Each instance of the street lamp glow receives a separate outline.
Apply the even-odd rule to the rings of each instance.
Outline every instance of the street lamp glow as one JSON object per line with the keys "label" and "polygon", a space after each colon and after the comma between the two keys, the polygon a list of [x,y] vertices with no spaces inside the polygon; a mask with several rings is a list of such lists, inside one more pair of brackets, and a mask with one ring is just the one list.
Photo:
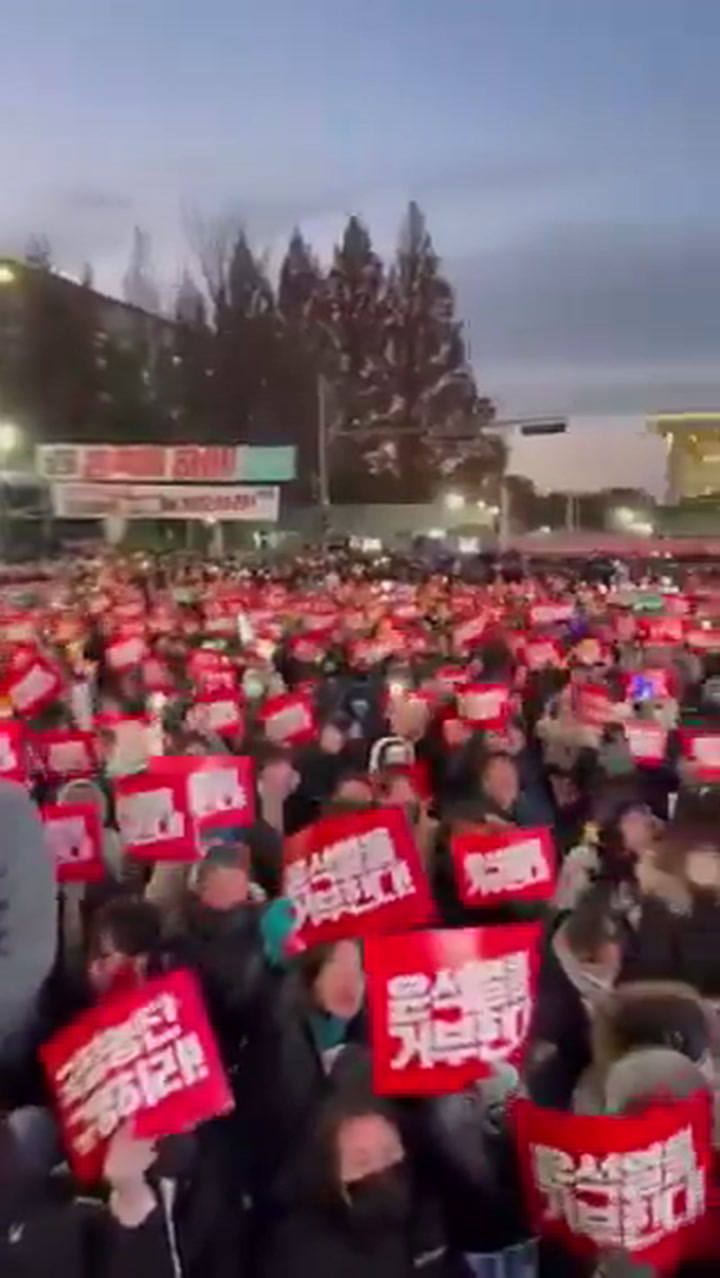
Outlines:
{"label": "street lamp glow", "polygon": [[493,517],[499,516],[500,512],[500,507],[496,505],[491,505],[488,509],[488,513]]}
{"label": "street lamp glow", "polygon": [[20,432],[17,426],[11,421],[0,421],[0,453],[8,453],[14,450],[18,445],[20,438]]}
{"label": "street lamp glow", "polygon": [[445,504],[448,510],[453,511],[459,511],[463,509],[465,505],[465,498],[462,493],[454,492],[447,492],[445,499]]}
{"label": "street lamp glow", "polygon": [[617,522],[623,525],[629,525],[634,521],[635,515],[632,509],[628,507],[619,507],[614,511]]}
{"label": "street lamp glow", "polygon": [[0,286],[5,286],[13,284],[16,279],[16,274],[12,267],[5,263],[0,263]]}

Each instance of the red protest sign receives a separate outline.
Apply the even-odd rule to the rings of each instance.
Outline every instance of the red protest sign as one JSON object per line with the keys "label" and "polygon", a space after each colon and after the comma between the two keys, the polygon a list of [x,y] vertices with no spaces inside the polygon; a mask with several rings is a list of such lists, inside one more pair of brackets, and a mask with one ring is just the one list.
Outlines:
{"label": "red protest sign", "polygon": [[221,736],[239,736],[243,734],[245,722],[243,712],[238,702],[236,693],[221,692],[211,693],[203,692],[198,694],[193,705],[188,713],[188,720],[194,729],[203,732],[215,733]]}
{"label": "red protest sign", "polygon": [[603,685],[579,684],[573,688],[573,702],[576,715],[581,722],[589,726],[602,727],[613,719],[614,707],[609,691]]}
{"label": "red protest sign", "polygon": [[711,629],[694,626],[688,629],[685,636],[685,642],[688,648],[696,652],[720,651],[720,630],[716,627]]}
{"label": "red protest sign", "polygon": [[654,1266],[658,1272],[675,1273],[679,1261],[692,1256],[702,1235],[707,1211],[709,1179],[712,1155],[710,1102],[704,1095],[631,1117],[581,1117],[537,1107],[527,1100],[518,1100],[515,1107],[516,1129],[524,1185],[532,1227],[539,1235],[555,1239],[577,1255],[588,1256],[599,1250],[621,1249],[638,1262]]}
{"label": "red protest sign", "polygon": [[367,937],[364,948],[373,1049],[374,1089],[381,1095],[431,1095],[460,1090],[491,1073],[500,1063],[517,1063],[521,1057],[530,1024],[538,964],[537,951],[541,930],[539,923],[500,927],[421,931],[400,935]]}
{"label": "red protest sign", "polygon": [[102,879],[105,873],[102,852],[102,831],[98,809],[91,804],[56,804],[43,807],[42,814],[48,846],[55,865],[56,878],[59,883],[78,882],[96,882]]}
{"label": "red protest sign", "polygon": [[1,720],[0,725],[0,779],[24,783],[27,777],[27,764],[24,746],[24,734],[22,725],[12,720]]}
{"label": "red protest sign", "polygon": [[53,779],[86,778],[94,775],[99,765],[96,739],[93,733],[77,730],[69,731],[52,731],[35,733],[33,737],[33,746],[38,756],[42,770],[46,776]]}
{"label": "red protest sign", "polygon": [[169,770],[161,775],[145,774],[119,778],[115,781],[116,813],[118,827],[127,855],[144,860],[161,860],[194,861],[199,857],[194,824],[189,810],[185,772],[174,773]]}
{"label": "red protest sign", "polygon": [[255,803],[253,773],[253,763],[250,758],[220,755],[199,757],[188,756],[175,760],[164,759],[153,762],[151,770],[155,771],[156,762],[164,765],[174,762],[182,765],[185,778],[188,811],[200,830],[207,824],[241,826],[252,825],[255,819]]}
{"label": "red protest sign", "polygon": [[262,707],[258,717],[267,737],[279,744],[294,745],[306,744],[316,739],[317,733],[317,725],[312,701],[306,696],[298,694],[285,694],[268,699]]}
{"label": "red protest sign", "polygon": [[668,731],[660,724],[640,721],[631,721],[624,724],[624,729],[631,755],[642,766],[658,767],[665,761],[668,735]]}
{"label": "red protest sign", "polygon": [[86,1182],[100,1179],[108,1143],[119,1126],[130,1121],[138,1138],[154,1139],[187,1131],[199,1123],[232,1110],[233,1102],[197,983],[189,972],[177,971],[140,987],[110,996],[59,1033],[41,1049],[41,1057],[54,1094],[65,1141],[75,1173]]}
{"label": "red protest sign", "polygon": [[642,617],[640,624],[641,633],[646,643],[652,645],[679,644],[683,643],[684,629],[684,624],[681,616]]}
{"label": "red protest sign", "polygon": [[550,640],[530,639],[524,644],[523,653],[524,662],[530,670],[540,670],[548,666],[558,666],[561,660],[560,651],[557,644]]}
{"label": "red protest sign", "polygon": [[544,626],[558,624],[568,621],[574,615],[575,605],[571,602],[545,602],[532,605],[530,609],[530,621],[533,626]]}
{"label": "red protest sign", "polygon": [[140,635],[130,635],[124,634],[116,637],[113,642],[107,645],[106,656],[108,664],[113,670],[122,671],[134,669],[142,664],[147,652],[147,645],[144,637]]}
{"label": "red protest sign", "polygon": [[712,782],[720,781],[720,733],[709,731],[686,729],[681,729],[679,733],[681,752],[686,761],[692,765],[698,778],[705,781]]}
{"label": "red protest sign", "polygon": [[458,691],[458,712],[461,719],[475,727],[490,730],[497,730],[505,727],[509,718],[511,690],[508,685],[496,683],[467,685]]}
{"label": "red protest sign", "polygon": [[506,829],[490,826],[485,829],[457,834],[451,841],[451,852],[460,896],[466,905],[493,905],[509,901],[544,901],[550,899],[554,890],[556,874],[556,859],[551,833],[547,828],[527,829]]}
{"label": "red protest sign", "polygon": [[306,945],[331,942],[346,937],[364,936],[368,933],[417,926],[428,921],[432,913],[432,901],[412,831],[401,808],[383,808],[323,819],[286,841],[284,855],[284,892],[293,901],[299,934]]}
{"label": "red protest sign", "polygon": [[5,683],[4,694],[11,703],[16,714],[24,716],[33,716],[57,699],[63,688],[63,682],[58,670],[37,651],[30,648],[17,651]]}
{"label": "red protest sign", "polygon": [[463,652],[479,642],[488,624],[488,618],[486,614],[481,615],[467,620],[456,626],[453,632],[453,648],[458,652]]}

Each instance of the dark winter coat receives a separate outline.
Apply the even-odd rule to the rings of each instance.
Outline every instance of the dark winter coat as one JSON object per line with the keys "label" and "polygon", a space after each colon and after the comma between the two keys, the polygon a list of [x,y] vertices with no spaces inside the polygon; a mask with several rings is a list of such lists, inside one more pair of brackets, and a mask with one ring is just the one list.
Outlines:
{"label": "dark winter coat", "polygon": [[342,1204],[333,1207],[299,1208],[288,1216],[271,1232],[263,1246],[258,1278],[412,1278],[420,1273],[424,1278],[465,1278],[469,1271],[461,1259],[449,1253],[438,1214],[425,1202],[417,1204],[406,1228],[384,1233],[357,1230],[343,1212]]}

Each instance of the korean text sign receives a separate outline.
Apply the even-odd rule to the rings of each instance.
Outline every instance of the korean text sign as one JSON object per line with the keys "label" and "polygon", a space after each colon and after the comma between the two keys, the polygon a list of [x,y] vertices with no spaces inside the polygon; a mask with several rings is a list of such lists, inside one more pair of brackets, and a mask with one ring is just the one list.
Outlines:
{"label": "korean text sign", "polygon": [[255,808],[252,763],[248,757],[223,756],[163,756],[151,760],[146,774],[119,779],[116,783],[116,808],[119,829],[128,854],[142,859],[192,861],[200,856],[198,837],[209,823],[244,826],[253,824]]}
{"label": "korean text sign", "polygon": [[551,834],[547,828],[525,829],[488,828],[459,834],[452,839],[451,848],[457,884],[462,899],[466,905],[493,905],[513,900],[540,901],[549,899],[554,892],[556,859]]}
{"label": "korean text sign", "polygon": [[421,925],[429,921],[432,911],[431,897],[412,831],[404,812],[398,808],[383,808],[323,819],[286,841],[284,860],[284,890],[293,902],[297,920],[297,931],[306,945],[329,943],[342,938]]}
{"label": "korean text sign", "polygon": [[0,723],[0,778],[4,780],[16,781],[22,783],[27,779],[27,766],[22,725],[16,721],[3,719]]}
{"label": "korean text sign", "polygon": [[190,972],[179,971],[108,998],[61,1031],[41,1049],[42,1060],[55,1097],[65,1142],[75,1173],[86,1182],[100,1178],[108,1143],[119,1126],[131,1121],[137,1137],[152,1139],[181,1132],[232,1109],[232,1100],[198,986]]}
{"label": "korean text sign", "polygon": [[401,935],[367,937],[364,947],[373,1048],[373,1069],[376,1092],[386,1095],[432,1095],[459,1090],[492,1073],[496,1066],[520,1061],[530,1025],[538,965],[539,923],[499,927],[420,931]]}
{"label": "korean text sign", "polygon": [[49,850],[54,862],[57,883],[101,881],[105,874],[102,853],[102,832],[99,813],[96,807],[91,804],[55,804],[44,806],[42,813]]}
{"label": "korean text sign", "polygon": [[469,685],[458,690],[458,710],[461,718],[475,727],[481,727],[488,730],[501,729],[506,726],[510,711],[510,688],[503,684],[488,683]]}
{"label": "korean text sign", "polygon": [[312,701],[306,696],[298,694],[284,694],[267,700],[260,711],[259,718],[267,737],[280,744],[295,745],[305,744],[314,740],[317,735],[317,726]]}
{"label": "korean text sign", "polygon": [[627,1117],[582,1117],[540,1108],[525,1100],[516,1101],[515,1122],[524,1184],[532,1226],[537,1233],[556,1239],[577,1254],[591,1255],[598,1250],[620,1248],[637,1260],[673,1274],[679,1261],[694,1252],[706,1218],[711,1157],[711,1119],[709,1098],[699,1095],[689,1100],[647,1110],[643,1115]]}

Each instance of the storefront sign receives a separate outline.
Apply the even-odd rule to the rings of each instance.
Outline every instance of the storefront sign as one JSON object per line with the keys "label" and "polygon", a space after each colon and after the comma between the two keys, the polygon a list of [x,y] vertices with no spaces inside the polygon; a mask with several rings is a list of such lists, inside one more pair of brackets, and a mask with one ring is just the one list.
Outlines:
{"label": "storefront sign", "polygon": [[274,483],[292,480],[295,476],[295,448],[290,446],[268,447],[183,445],[172,447],[150,444],[124,446],[59,444],[38,446],[36,450],[36,466],[39,476],[53,482],[81,481],[122,483],[133,482],[190,482],[235,483],[242,481],[257,483]]}

